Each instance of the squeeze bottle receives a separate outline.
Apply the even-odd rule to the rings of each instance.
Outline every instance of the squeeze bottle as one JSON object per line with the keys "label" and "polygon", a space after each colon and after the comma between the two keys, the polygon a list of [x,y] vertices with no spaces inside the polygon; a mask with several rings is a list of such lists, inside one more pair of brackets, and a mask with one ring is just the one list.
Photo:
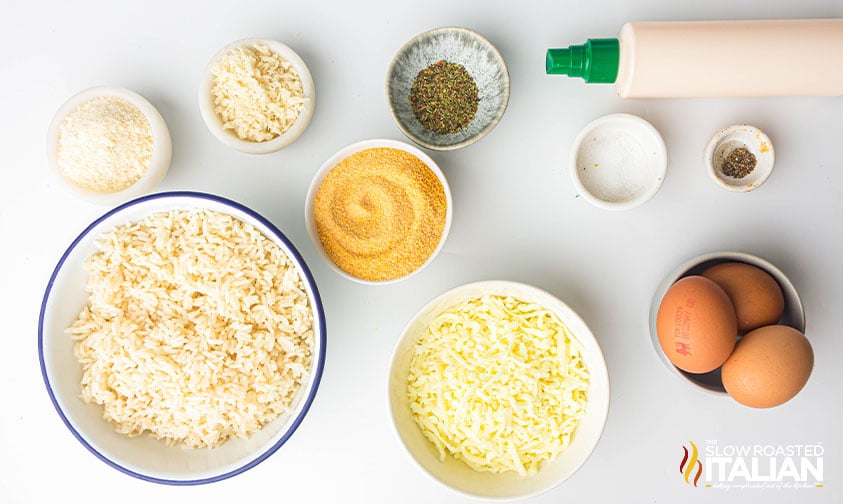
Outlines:
{"label": "squeeze bottle", "polygon": [[808,19],[802,20],[716,21],[678,22],[634,22],[623,25],[618,39],[589,39],[584,45],[573,45],[565,49],[548,49],[546,59],[546,73],[581,77],[588,83],[615,83],[618,95],[625,98],[810,96],[843,96],[843,19]]}

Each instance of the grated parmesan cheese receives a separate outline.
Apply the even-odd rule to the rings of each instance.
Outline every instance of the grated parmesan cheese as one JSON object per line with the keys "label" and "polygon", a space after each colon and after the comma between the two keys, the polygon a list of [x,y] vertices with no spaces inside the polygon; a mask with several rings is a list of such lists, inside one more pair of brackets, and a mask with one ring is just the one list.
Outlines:
{"label": "grated parmesan cheese", "polygon": [[224,129],[232,130],[242,140],[261,142],[274,139],[289,129],[301,113],[305,100],[302,81],[290,62],[264,45],[256,45],[252,47],[237,47],[224,54],[212,67],[214,79],[211,91],[215,107],[215,113],[222,119]]}
{"label": "grated parmesan cheese", "polygon": [[93,191],[105,193],[117,192],[130,186],[139,180],[149,167],[153,149],[152,131],[148,120],[138,108],[123,99],[112,97],[98,97],[84,103],[68,114],[60,127],[57,151],[57,165],[62,174],[77,186]]}
{"label": "grated parmesan cheese", "polygon": [[415,420],[427,438],[435,445],[442,461],[448,453],[478,471],[501,473],[513,471],[521,475],[534,475],[542,462],[554,459],[569,446],[578,422],[585,415],[589,374],[580,352],[579,344],[555,314],[539,305],[508,297],[488,295],[470,300],[445,310],[433,320],[417,343],[410,367],[408,390],[410,405]]}

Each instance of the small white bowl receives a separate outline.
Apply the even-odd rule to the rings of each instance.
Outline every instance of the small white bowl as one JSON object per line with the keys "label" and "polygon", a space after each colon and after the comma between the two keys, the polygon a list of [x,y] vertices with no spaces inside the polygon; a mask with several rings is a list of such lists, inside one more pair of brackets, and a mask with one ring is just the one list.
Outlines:
{"label": "small white bowl", "polygon": [[[720,186],[731,191],[748,192],[762,185],[768,178],[772,170],[775,158],[773,146],[770,140],[764,132],[754,126],[742,124],[730,126],[719,131],[709,142],[704,153],[704,161],[710,176]],[[751,173],[742,178],[736,178],[725,174],[722,167],[729,154],[734,150],[743,146],[755,156],[757,164]]]}
{"label": "small white bowl", "polygon": [[[386,78],[386,94],[390,110],[397,125],[410,140],[428,149],[446,151],[459,149],[473,144],[488,134],[500,121],[507,107],[510,91],[510,80],[507,66],[500,52],[485,38],[478,33],[463,27],[441,27],[421,33],[404,44],[391,61]],[[463,65],[477,86],[479,102],[475,115],[471,122],[458,132],[440,134],[425,128],[415,115],[409,101],[409,96],[414,80],[420,71],[441,60]]]}
{"label": "small white bowl", "polygon": [[704,254],[685,261],[667,275],[656,289],[650,308],[649,321],[651,340],[657,354],[662,362],[673,374],[702,391],[723,396],[727,395],[722,383],[720,367],[708,373],[700,374],[689,373],[678,368],[672,364],[662,350],[658,337],[656,326],[658,310],[662,299],[669,288],[677,281],[686,276],[699,274],[708,268],[717,264],[728,262],[739,262],[756,266],[771,275],[781,288],[784,298],[784,311],[782,317],[778,323],[790,326],[804,333],[805,329],[805,313],[800,297],[795,287],[785,274],[770,262],[749,253],[727,251]]}
{"label": "small white bowl", "polygon": [[[266,154],[276,152],[292,144],[301,136],[311,121],[314,112],[316,99],[314,83],[310,71],[301,57],[288,46],[272,39],[258,38],[248,38],[233,42],[216,53],[206,68],[198,93],[200,110],[203,119],[210,131],[224,144],[239,151],[250,154]],[[271,140],[260,142],[254,142],[241,139],[232,130],[224,128],[223,122],[216,112],[212,92],[214,77],[212,70],[216,62],[232,49],[239,47],[248,47],[252,48],[257,45],[263,45],[290,62],[302,83],[305,102],[296,120],[285,132]]]}
{"label": "small white bowl", "polygon": [[[610,386],[607,369],[599,344],[584,321],[569,307],[551,294],[526,284],[506,281],[484,281],[459,286],[438,296],[424,306],[406,325],[394,349],[389,369],[388,398],[393,424],[402,443],[418,466],[437,481],[452,489],[472,497],[494,500],[507,500],[524,499],[546,492],[572,476],[586,461],[596,446],[602,434],[608,414],[610,398]],[[437,451],[415,422],[408,401],[408,379],[409,369],[418,339],[432,320],[444,310],[454,305],[487,294],[511,296],[525,302],[534,302],[554,312],[581,344],[581,352],[590,375],[586,416],[580,420],[569,447],[554,460],[543,464],[536,475],[525,478],[512,473],[497,474],[476,471],[450,455],[441,463]]]}
{"label": "small white bowl", "polygon": [[[306,196],[305,207],[305,218],[307,230],[317,251],[330,266],[341,275],[349,279],[360,283],[372,285],[384,285],[394,283],[409,278],[422,270],[438,255],[445,243],[451,226],[453,211],[452,197],[448,183],[443,173],[435,161],[418,148],[403,142],[387,139],[368,139],[349,145],[341,149],[328,159],[317,172],[312,181]],[[330,171],[340,162],[352,154],[372,148],[391,148],[405,151],[413,155],[423,162],[436,176],[442,185],[445,195],[447,208],[444,227],[438,245],[424,263],[414,271],[402,277],[390,280],[376,281],[361,279],[343,270],[333,261],[324,248],[318,234],[315,216],[315,201],[318,190]]]}
{"label": "small white bowl", "polygon": [[[165,121],[156,108],[142,96],[126,88],[109,86],[100,86],[86,89],[72,96],[58,109],[49,126],[47,137],[47,155],[51,170],[59,184],[79,197],[93,203],[110,206],[152,192],[164,178],[170,166],[172,151],[171,137]],[[58,166],[58,147],[61,128],[66,117],[78,107],[87,102],[100,97],[112,97],[122,99],[136,107],[148,121],[152,133],[153,149],[151,159],[146,171],[138,181],[123,190],[107,193],[90,190],[76,185],[61,173]]]}
{"label": "small white bowl", "polygon": [[[105,463],[131,476],[151,482],[175,485],[194,485],[223,480],[252,468],[270,456],[286,442],[303,420],[315,396],[324,368],[326,340],[325,318],[320,296],[308,267],[291,242],[270,222],[252,210],[235,202],[213,195],[191,192],[170,192],[145,196],[116,207],[94,221],[74,240],[63,254],[51,276],[43,298],[38,324],[38,353],[42,374],[50,399],[63,422],[80,443]],[[103,233],[112,230],[117,226],[140,220],[156,212],[193,208],[209,209],[230,215],[253,226],[283,250],[299,270],[313,313],[313,354],[308,380],[302,385],[294,398],[289,411],[266,425],[247,439],[231,438],[218,447],[191,449],[168,445],[148,434],[132,438],[118,433],[113,425],[103,419],[101,406],[85,403],[80,397],[81,366],[74,355],[74,340],[65,331],[88,301],[86,286],[88,275],[82,264],[97,250],[95,243]]]}
{"label": "small white bowl", "polygon": [[585,199],[596,206],[610,210],[626,210],[639,206],[653,197],[660,188],[665,176],[667,161],[665,144],[659,132],[646,120],[632,114],[611,114],[596,119],[580,131],[573,143],[570,160],[571,177],[578,192]]}

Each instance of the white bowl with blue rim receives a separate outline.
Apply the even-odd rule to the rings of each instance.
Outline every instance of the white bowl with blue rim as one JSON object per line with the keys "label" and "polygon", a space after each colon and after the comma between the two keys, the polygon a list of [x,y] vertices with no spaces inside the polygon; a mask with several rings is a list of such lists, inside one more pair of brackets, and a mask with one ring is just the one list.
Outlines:
{"label": "white bowl with blue rim", "polygon": [[[314,279],[302,257],[287,237],[269,221],[252,210],[236,202],[213,195],[193,192],[170,192],[150,195],[133,200],[115,208],[94,221],[73,241],[61,257],[48,283],[40,311],[38,330],[38,351],[43,378],[50,398],[60,417],[72,434],[93,454],[107,464],[127,474],[146,481],[176,485],[197,485],[222,480],[243,472],[259,464],[282,446],[302,422],[316,394],[324,366],[326,341],[325,318],[321,301]],[[87,301],[86,283],[88,275],[82,264],[96,251],[95,242],[101,235],[117,226],[140,220],[156,212],[202,208],[227,214],[253,226],[284,251],[299,271],[313,312],[313,356],[307,381],[302,384],[288,411],[262,428],[247,439],[231,438],[218,447],[194,449],[172,446],[149,435],[131,438],[116,431],[114,426],[102,418],[101,406],[84,402],[80,396],[81,366],[74,355],[74,341],[66,331]]]}

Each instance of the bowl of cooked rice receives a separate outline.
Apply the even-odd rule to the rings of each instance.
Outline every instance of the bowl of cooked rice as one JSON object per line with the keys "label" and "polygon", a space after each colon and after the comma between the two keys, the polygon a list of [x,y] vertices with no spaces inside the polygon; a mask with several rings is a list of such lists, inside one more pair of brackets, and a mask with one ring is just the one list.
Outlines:
{"label": "bowl of cooked rice", "polygon": [[389,404],[393,422],[400,440],[418,466],[440,483],[471,497],[495,500],[525,499],[545,492],[569,478],[586,462],[602,435],[609,408],[609,383],[607,369],[599,345],[586,324],[571,308],[549,293],[529,285],[505,281],[486,281],[462,285],[446,292],[429,302],[408,322],[395,347],[389,371]]}
{"label": "bowl of cooked rice", "polygon": [[313,277],[297,249],[271,222],[241,204],[213,195],[190,192],[171,192],[145,196],[112,209],[89,225],[66,249],[47,284],[39,316],[38,351],[43,378],[51,401],[68,429],[93,454],[116,469],[143,480],[174,485],[203,484],[225,479],[254,467],[278,450],[301,424],[315,396],[324,366],[326,338],[324,310]]}

